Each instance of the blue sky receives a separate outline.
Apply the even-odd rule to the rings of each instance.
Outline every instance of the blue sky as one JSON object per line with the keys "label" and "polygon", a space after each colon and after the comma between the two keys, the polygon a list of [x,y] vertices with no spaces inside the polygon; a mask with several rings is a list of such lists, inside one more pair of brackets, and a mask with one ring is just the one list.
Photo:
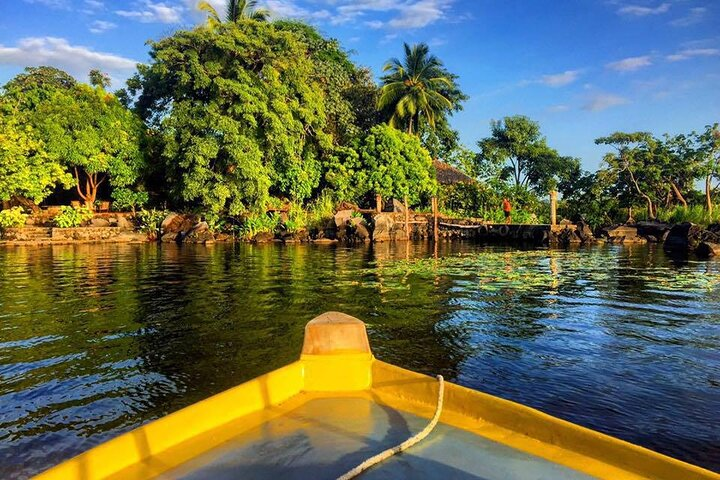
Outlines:
{"label": "blue sky", "polygon": [[[462,89],[471,97],[464,109],[451,120],[465,144],[473,149],[477,140],[488,134],[490,120],[521,113],[539,121],[550,144],[565,155],[579,156],[587,169],[596,169],[605,150],[593,144],[593,139],[616,130],[648,130],[656,134],[687,132],[720,120],[720,2],[712,0],[574,0],[570,1],[508,0],[261,0],[278,17],[300,17],[316,25],[325,34],[339,39],[357,63],[370,67],[378,76],[387,58],[401,55],[403,42],[427,42],[451,71],[459,75]],[[195,0],[0,0],[0,83],[4,83],[28,65],[47,64],[57,66],[84,80],[88,69],[99,68],[111,74],[116,88],[133,72],[135,63],[147,61],[147,39],[156,39],[203,20],[194,7]]]}

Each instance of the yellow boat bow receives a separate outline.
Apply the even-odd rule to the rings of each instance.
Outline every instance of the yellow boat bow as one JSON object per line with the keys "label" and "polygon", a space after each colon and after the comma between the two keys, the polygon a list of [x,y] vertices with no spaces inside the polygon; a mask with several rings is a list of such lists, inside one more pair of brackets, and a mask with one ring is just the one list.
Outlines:
{"label": "yellow boat bow", "polygon": [[[297,361],[110,440],[35,477],[42,480],[147,479],[151,478],[226,479],[334,479],[381,451],[398,444],[423,429],[436,410],[439,381],[374,359],[363,322],[342,313],[328,312],[307,323],[301,358]],[[446,382],[440,423],[424,441],[362,473],[360,478],[527,479],[584,479],[588,478],[681,480],[720,479],[718,474],[551,416],[525,406]]]}

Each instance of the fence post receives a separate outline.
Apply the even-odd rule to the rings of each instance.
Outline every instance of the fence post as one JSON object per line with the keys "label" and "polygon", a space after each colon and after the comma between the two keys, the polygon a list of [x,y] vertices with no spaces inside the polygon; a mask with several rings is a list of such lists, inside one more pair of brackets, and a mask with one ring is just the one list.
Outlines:
{"label": "fence post", "polygon": [[438,204],[438,200],[436,196],[432,196],[432,206],[434,222],[434,226],[433,230],[434,236],[434,242],[437,243],[439,238],[438,225],[439,221],[438,220],[438,211],[439,209]]}
{"label": "fence post", "polygon": [[555,226],[557,223],[557,216],[556,212],[557,206],[557,190],[550,190],[550,221],[552,226]]}
{"label": "fence post", "polygon": [[405,217],[405,224],[406,236],[406,240],[410,241],[410,228],[409,217],[410,215],[409,210],[409,206],[408,197],[406,196],[404,197]]}
{"label": "fence post", "polygon": [[381,213],[382,211],[382,197],[380,194],[376,194],[376,211],[377,213]]}

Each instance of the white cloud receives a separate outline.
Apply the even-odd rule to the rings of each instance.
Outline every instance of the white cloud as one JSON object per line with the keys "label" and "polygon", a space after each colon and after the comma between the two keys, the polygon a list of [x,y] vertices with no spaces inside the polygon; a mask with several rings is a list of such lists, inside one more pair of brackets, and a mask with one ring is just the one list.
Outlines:
{"label": "white cloud", "polygon": [[389,21],[389,26],[395,28],[409,29],[424,27],[442,18],[448,5],[448,1],[438,0],[421,0],[414,3],[410,3],[400,10],[400,15],[394,18]]}
{"label": "white cloud", "polygon": [[587,103],[583,107],[584,110],[593,111],[601,111],[612,107],[630,103],[627,99],[618,95],[605,93],[599,93],[590,97]]}
{"label": "white cloud", "polygon": [[104,4],[102,1],[96,0],[84,0],[85,5],[89,8],[94,9],[102,9],[104,8]]}
{"label": "white cloud", "polygon": [[89,31],[92,33],[99,34],[117,27],[117,24],[108,21],[96,20],[89,27]]}
{"label": "white cloud", "polygon": [[621,15],[635,16],[644,17],[642,16],[657,15],[662,14],[668,12],[670,8],[670,3],[663,3],[656,7],[650,7],[635,5],[627,5],[622,7],[617,10],[617,13]]}
{"label": "white cloud", "polygon": [[699,23],[704,20],[707,10],[706,8],[702,7],[696,7],[691,9],[687,15],[679,18],[670,22],[670,25],[678,27],[685,27],[693,25]]}
{"label": "white cloud", "polygon": [[550,75],[543,75],[540,82],[548,86],[553,87],[559,87],[563,86],[568,85],[574,82],[578,79],[580,74],[580,70],[569,70],[562,73]]}
{"label": "white cloud", "polygon": [[[273,17],[286,18],[300,18],[312,20],[323,19],[329,18],[331,14],[328,10],[324,9],[316,10],[309,10],[298,5],[292,0],[268,0],[265,2]],[[225,8],[223,3],[222,10],[217,11],[224,11]]]}
{"label": "white cloud", "polygon": [[382,21],[376,20],[372,20],[374,21],[368,21],[364,22],[365,25],[372,29],[377,29],[382,28],[383,24],[384,25]]}
{"label": "white cloud", "polygon": [[384,24],[395,29],[414,29],[424,27],[445,18],[448,11],[454,0],[324,0],[326,4],[331,5],[334,9],[331,19],[331,24],[342,24],[354,21],[371,13],[386,13],[395,15]]}
{"label": "white cloud", "polygon": [[40,4],[51,8],[64,9],[69,9],[69,4],[68,0],[24,0],[25,3],[34,4]]}
{"label": "white cloud", "polygon": [[606,67],[610,69],[622,72],[626,72],[635,71],[648,66],[652,65],[651,58],[648,54],[644,56],[630,57],[617,61],[606,64]]}
{"label": "white cloud", "polygon": [[558,113],[570,110],[568,105],[561,104],[557,104],[559,105],[553,105],[547,108],[548,111],[552,113]]}
{"label": "white cloud", "polygon": [[696,57],[703,57],[720,56],[720,49],[714,48],[698,48],[694,49],[688,49],[682,50],[675,54],[669,55],[665,58],[669,61],[673,62],[687,60]]}
{"label": "white cloud", "polygon": [[90,70],[96,68],[108,73],[116,80],[123,80],[129,76],[136,67],[137,61],[109,53],[95,51],[85,46],[71,45],[65,38],[47,37],[30,37],[19,40],[16,46],[12,47],[0,45],[0,64],[20,67],[45,65],[54,66],[67,72],[79,79],[84,80]]}
{"label": "white cloud", "polygon": [[120,16],[137,20],[143,23],[165,23],[167,24],[180,23],[182,19],[182,15],[186,8],[180,5],[168,5],[164,3],[155,3],[149,0],[145,0],[136,10],[116,10],[115,13]]}

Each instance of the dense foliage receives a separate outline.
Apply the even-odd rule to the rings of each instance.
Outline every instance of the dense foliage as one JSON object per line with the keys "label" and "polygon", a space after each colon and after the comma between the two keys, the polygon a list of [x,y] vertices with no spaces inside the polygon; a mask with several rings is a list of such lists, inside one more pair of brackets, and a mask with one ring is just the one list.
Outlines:
{"label": "dense foliage", "polygon": [[53,218],[55,225],[61,228],[68,228],[81,226],[85,222],[93,218],[93,212],[87,205],[82,205],[78,207],[62,206],[60,213]]}
{"label": "dense foliage", "polygon": [[0,139],[0,155],[3,159],[0,176],[0,194],[4,198],[12,196],[25,196],[39,202],[49,195],[57,184],[68,188],[74,182],[78,195],[90,206],[95,201],[99,186],[108,179],[114,193],[119,193],[135,184],[144,166],[144,158],[140,143],[145,129],[140,119],[120,104],[117,98],[104,90],[104,76],[93,70],[91,78],[96,87],[78,83],[65,73],[50,67],[29,68],[5,85],[0,100],[0,123],[3,127]]}
{"label": "dense foliage", "polygon": [[428,152],[422,146],[418,138],[383,124],[376,126],[352,148],[335,158],[335,163],[330,165],[326,177],[332,187],[346,198],[358,199],[370,194],[379,194],[387,198],[409,199],[413,205],[435,193],[437,186],[432,161]]}
{"label": "dense foliage", "polygon": [[213,29],[203,27],[181,32],[151,44],[151,65],[139,67],[139,75],[129,84],[138,95],[136,109],[155,131],[157,151],[156,165],[164,174],[167,190],[176,203],[213,212],[227,212],[234,215],[250,210],[264,210],[271,194],[301,200],[308,198],[320,182],[322,156],[333,149],[333,137],[328,131],[324,97],[305,44],[295,35],[267,23],[246,20],[235,23],[223,24]]}

